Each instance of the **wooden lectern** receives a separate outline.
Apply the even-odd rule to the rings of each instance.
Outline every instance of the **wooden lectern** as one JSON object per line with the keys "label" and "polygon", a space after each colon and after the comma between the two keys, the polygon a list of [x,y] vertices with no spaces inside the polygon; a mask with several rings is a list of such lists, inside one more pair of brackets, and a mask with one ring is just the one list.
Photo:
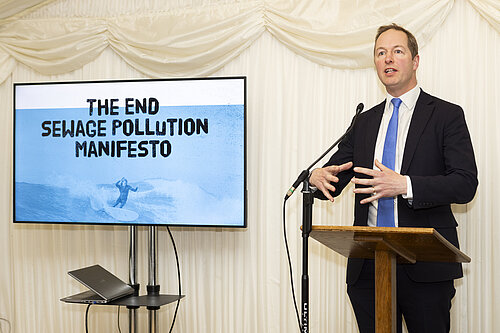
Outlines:
{"label": "wooden lectern", "polygon": [[376,333],[396,333],[396,261],[403,263],[414,263],[418,261],[435,262],[457,262],[466,263],[472,260],[442,236],[434,228],[409,228],[341,226],[313,226],[311,231],[310,236],[331,249],[348,258],[356,258],[375,259],[375,291]]}

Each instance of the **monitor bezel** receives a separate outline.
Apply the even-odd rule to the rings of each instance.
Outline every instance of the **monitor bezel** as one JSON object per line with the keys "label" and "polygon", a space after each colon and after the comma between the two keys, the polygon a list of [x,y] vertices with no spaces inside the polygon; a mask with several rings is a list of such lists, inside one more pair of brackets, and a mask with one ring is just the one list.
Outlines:
{"label": "monitor bezel", "polygon": [[[13,82],[13,122],[12,147],[13,151],[12,166],[12,187],[11,191],[13,199],[12,204],[13,210],[12,221],[16,224],[58,225],[70,225],[111,226],[158,226],[181,227],[206,228],[221,228],[238,229],[247,228],[248,224],[248,192],[247,185],[248,181],[247,166],[247,139],[248,135],[247,124],[247,76],[223,76],[219,77],[176,78],[127,79],[97,80],[53,81],[31,82]],[[84,221],[82,222],[72,221],[68,222],[50,221],[30,221],[16,220],[16,195],[15,191],[16,181],[16,119],[16,91],[18,86],[45,85],[50,85],[59,84],[64,85],[69,84],[73,85],[77,84],[108,83],[139,82],[170,81],[196,81],[198,80],[243,80],[243,110],[244,114],[243,127],[244,134],[243,141],[243,218],[243,223],[239,225],[213,224],[185,224],[134,222],[113,222],[109,223],[89,222]]]}

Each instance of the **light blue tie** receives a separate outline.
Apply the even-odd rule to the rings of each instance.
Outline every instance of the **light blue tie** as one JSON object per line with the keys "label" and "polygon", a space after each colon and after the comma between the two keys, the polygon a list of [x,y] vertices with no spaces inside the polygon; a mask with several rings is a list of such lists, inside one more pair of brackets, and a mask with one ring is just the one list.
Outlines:
{"label": "light blue tie", "polygon": [[[383,150],[382,164],[393,170],[395,169],[395,162],[397,138],[398,120],[399,108],[402,101],[398,98],[393,98],[391,101],[394,106],[392,115],[388,127]],[[392,197],[383,197],[378,200],[377,221],[377,226],[382,227],[395,227],[394,214],[394,201]]]}

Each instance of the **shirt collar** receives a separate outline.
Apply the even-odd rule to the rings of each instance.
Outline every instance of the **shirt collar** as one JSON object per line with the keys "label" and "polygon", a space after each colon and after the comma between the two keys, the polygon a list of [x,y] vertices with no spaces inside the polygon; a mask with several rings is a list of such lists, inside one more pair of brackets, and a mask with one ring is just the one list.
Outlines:
{"label": "shirt collar", "polygon": [[[404,104],[407,109],[412,110],[414,109],[415,105],[420,94],[421,89],[420,88],[418,84],[416,86],[409,91],[398,97],[402,100],[402,104]],[[394,97],[389,94],[387,94],[386,99],[386,105],[387,107],[391,105],[391,101]]]}

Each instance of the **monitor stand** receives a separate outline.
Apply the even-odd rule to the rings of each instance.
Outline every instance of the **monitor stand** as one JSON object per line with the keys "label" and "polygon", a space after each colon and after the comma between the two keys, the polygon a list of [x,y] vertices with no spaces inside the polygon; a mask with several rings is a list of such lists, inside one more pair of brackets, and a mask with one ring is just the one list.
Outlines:
{"label": "monitor stand", "polygon": [[158,240],[157,226],[149,226],[148,235],[148,276],[147,295],[139,296],[139,285],[136,278],[137,266],[137,226],[129,226],[130,243],[129,248],[129,284],[134,287],[136,291],[134,295],[121,298],[109,303],[109,305],[125,305],[129,310],[129,333],[137,333],[137,321],[136,314],[137,308],[144,306],[148,308],[148,325],[150,333],[154,333],[158,332],[157,310],[162,306],[180,300],[185,295],[168,295],[160,294],[160,286],[157,280],[157,272],[158,252],[157,248]]}
{"label": "monitor stand", "polygon": [[129,333],[137,333],[137,309],[143,305],[149,310],[148,320],[149,333],[158,333],[157,311],[162,306],[182,299],[185,295],[170,295],[160,294],[160,286],[157,280],[157,261],[158,256],[157,247],[157,226],[149,226],[149,231],[148,246],[149,244],[148,277],[147,294],[142,296],[139,295],[140,286],[137,282],[136,276],[137,266],[137,226],[129,226],[129,233],[130,246],[129,251],[129,283],[135,290],[134,295],[123,297],[108,303],[96,303],[96,305],[101,305],[126,306],[129,310]]}

